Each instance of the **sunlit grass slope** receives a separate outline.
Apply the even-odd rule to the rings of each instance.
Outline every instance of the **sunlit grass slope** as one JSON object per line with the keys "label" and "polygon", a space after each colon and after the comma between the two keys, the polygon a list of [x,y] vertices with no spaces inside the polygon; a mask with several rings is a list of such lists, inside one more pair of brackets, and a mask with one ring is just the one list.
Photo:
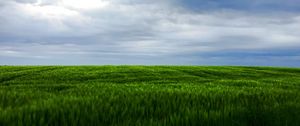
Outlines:
{"label": "sunlit grass slope", "polygon": [[258,126],[262,125],[271,126],[300,126],[300,69],[292,68],[248,67],[211,67],[189,66],[73,66],[23,66],[0,66],[0,126],[18,125],[31,126],[56,125],[80,125],[84,126],[97,125],[126,125],[130,126],[139,125],[143,126],[162,125],[179,126],[192,125],[199,126],[203,125]]}

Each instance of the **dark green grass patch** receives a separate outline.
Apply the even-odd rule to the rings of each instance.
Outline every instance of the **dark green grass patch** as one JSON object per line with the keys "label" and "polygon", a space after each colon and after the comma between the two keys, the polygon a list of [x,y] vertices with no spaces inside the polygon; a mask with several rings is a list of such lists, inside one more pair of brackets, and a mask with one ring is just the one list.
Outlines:
{"label": "dark green grass patch", "polygon": [[159,125],[168,125],[172,126],[193,125],[197,126],[206,125],[252,126],[300,126],[300,69],[294,68],[246,67],[211,67],[189,66],[71,66],[28,66],[24,67],[0,66],[0,126],[19,125],[32,126],[55,125],[81,125],[86,126],[93,125],[97,126],[102,125],[127,125],[131,126],[136,125],[146,126]]}

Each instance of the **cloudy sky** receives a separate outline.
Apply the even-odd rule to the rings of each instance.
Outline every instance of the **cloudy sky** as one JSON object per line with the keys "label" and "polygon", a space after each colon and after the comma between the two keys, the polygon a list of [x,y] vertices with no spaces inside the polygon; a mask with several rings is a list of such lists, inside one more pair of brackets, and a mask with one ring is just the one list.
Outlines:
{"label": "cloudy sky", "polygon": [[300,66],[300,0],[0,0],[0,64],[5,65],[91,65],[116,64],[173,65],[237,65],[290,66]]}

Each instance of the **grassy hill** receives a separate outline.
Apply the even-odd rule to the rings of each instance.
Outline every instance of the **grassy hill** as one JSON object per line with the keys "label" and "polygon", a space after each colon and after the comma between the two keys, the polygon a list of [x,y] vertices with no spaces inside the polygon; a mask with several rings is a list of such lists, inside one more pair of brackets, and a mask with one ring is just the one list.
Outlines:
{"label": "grassy hill", "polygon": [[0,125],[6,126],[13,125],[35,126],[52,125],[82,125],[86,126],[93,125],[139,125],[143,126],[152,125],[168,125],[173,126],[196,125],[194,126],[207,125],[254,126],[266,125],[269,126],[300,126],[300,69],[292,68],[250,67],[211,67],[189,66],[0,66]]}

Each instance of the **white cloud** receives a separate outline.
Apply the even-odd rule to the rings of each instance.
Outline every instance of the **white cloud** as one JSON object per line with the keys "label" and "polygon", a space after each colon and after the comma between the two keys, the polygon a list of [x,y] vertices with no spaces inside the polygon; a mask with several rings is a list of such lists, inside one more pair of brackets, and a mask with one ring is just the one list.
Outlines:
{"label": "white cloud", "polygon": [[[192,12],[177,5],[173,4],[171,0],[155,1],[105,0],[78,0],[74,1],[68,0],[16,0],[18,1],[3,2],[0,11],[0,38],[0,47],[9,46],[11,49],[1,50],[2,55],[11,56],[27,56],[39,54],[39,57],[63,57],[70,54],[81,56],[84,54],[89,56],[114,54],[121,55],[136,55],[143,54],[151,56],[162,56],[193,53],[219,52],[229,50],[252,50],[271,49],[269,50],[296,48],[300,46],[300,32],[298,29],[300,26],[300,17],[296,14],[286,12],[286,15],[280,14],[281,15],[256,14],[231,10],[226,10],[206,12]],[[66,44],[77,45],[75,46],[66,46]],[[17,48],[18,45],[27,49]]]}
{"label": "white cloud", "polygon": [[61,0],[63,1],[59,2],[60,5],[73,8],[78,9],[83,9],[87,10],[92,9],[98,9],[103,8],[109,5],[110,4],[109,1],[99,0]]}

